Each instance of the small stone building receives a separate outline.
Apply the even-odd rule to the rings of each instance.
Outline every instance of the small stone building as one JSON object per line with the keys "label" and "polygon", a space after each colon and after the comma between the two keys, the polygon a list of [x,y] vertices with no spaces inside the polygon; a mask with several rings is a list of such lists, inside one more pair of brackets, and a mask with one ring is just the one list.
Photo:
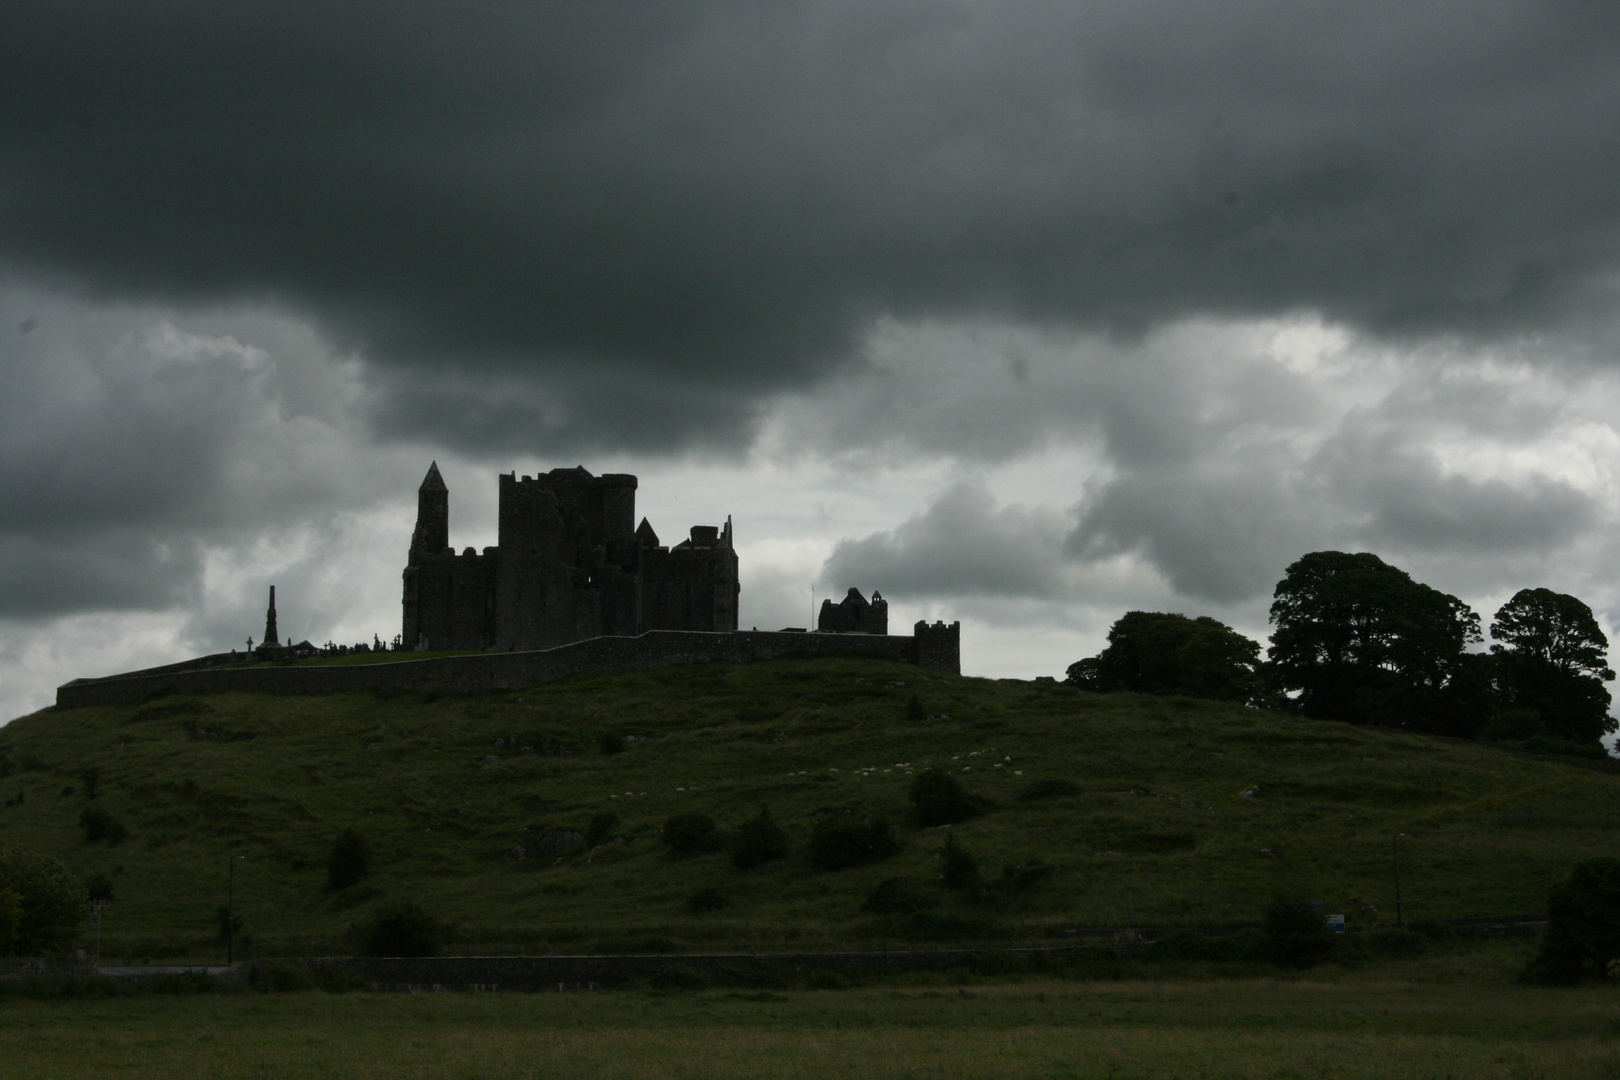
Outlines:
{"label": "small stone building", "polygon": [[864,633],[880,635],[887,634],[888,617],[887,604],[880,592],[874,590],[872,601],[867,601],[857,588],[850,588],[845,598],[837,604],[829,598],[823,601],[818,618],[817,631],[825,633]]}

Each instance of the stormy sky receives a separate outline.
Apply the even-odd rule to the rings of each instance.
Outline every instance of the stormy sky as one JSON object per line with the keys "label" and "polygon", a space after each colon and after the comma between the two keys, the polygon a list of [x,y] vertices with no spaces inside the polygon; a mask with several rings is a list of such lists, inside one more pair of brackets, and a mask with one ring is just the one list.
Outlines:
{"label": "stormy sky", "polygon": [[1373,551],[1489,615],[1521,586],[1573,592],[1620,626],[1616,531],[1620,428],[1620,6],[1591,2],[905,2],[77,3],[0,5],[0,717],[47,705],[58,682],[228,648],[261,631],[265,586],[277,584],[283,632],[320,641],[393,636],[417,482],[436,458],[451,488],[454,544],[493,544],[495,473],[577,465],[641,475],[640,505],[666,539],[733,515],[743,563],[743,625],[805,625],[814,596],[881,588],[902,627],[919,617],[962,619],[966,672],[994,676],[1062,675],[1130,607],[1213,615],[1263,637],[1271,591],[1291,560],[1322,547]]}

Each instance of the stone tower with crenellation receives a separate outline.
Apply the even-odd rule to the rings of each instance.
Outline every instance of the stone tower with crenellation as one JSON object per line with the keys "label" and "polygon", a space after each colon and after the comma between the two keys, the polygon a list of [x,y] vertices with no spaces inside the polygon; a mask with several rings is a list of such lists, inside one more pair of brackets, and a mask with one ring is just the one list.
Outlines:
{"label": "stone tower with crenellation", "polygon": [[689,539],[673,547],[662,546],[648,521],[635,525],[636,476],[624,474],[593,475],[581,467],[519,478],[515,473],[500,475],[498,544],[478,552],[470,547],[458,554],[449,546],[448,490],[434,463],[419,489],[418,518],[403,579],[403,644],[410,649],[543,648],[602,635],[634,635],[651,629],[735,631],[739,585],[731,525],[693,527]]}

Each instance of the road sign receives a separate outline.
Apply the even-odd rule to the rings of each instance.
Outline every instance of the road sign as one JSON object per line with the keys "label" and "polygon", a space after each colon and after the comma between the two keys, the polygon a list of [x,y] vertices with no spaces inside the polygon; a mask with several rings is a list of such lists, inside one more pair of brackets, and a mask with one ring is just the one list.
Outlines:
{"label": "road sign", "polygon": [[1326,916],[1326,920],[1327,924],[1332,931],[1336,933],[1344,933],[1346,928],[1345,921],[1345,916],[1341,914],[1331,914]]}

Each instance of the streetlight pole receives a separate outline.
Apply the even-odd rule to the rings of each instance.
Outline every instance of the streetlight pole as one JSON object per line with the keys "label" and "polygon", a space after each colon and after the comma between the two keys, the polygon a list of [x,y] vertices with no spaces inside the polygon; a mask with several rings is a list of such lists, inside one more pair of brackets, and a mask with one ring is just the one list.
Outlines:
{"label": "streetlight pole", "polygon": [[233,856],[228,861],[229,871],[228,877],[229,883],[226,929],[227,929],[227,966],[231,966],[234,962],[234,931],[235,927],[234,908],[234,870],[235,862],[243,860],[245,856]]}
{"label": "streetlight pole", "polygon": [[1397,912],[1397,925],[1404,925],[1402,906],[1398,839],[1403,838],[1406,834],[1396,833],[1392,839],[1392,846],[1394,869],[1394,877]]}

